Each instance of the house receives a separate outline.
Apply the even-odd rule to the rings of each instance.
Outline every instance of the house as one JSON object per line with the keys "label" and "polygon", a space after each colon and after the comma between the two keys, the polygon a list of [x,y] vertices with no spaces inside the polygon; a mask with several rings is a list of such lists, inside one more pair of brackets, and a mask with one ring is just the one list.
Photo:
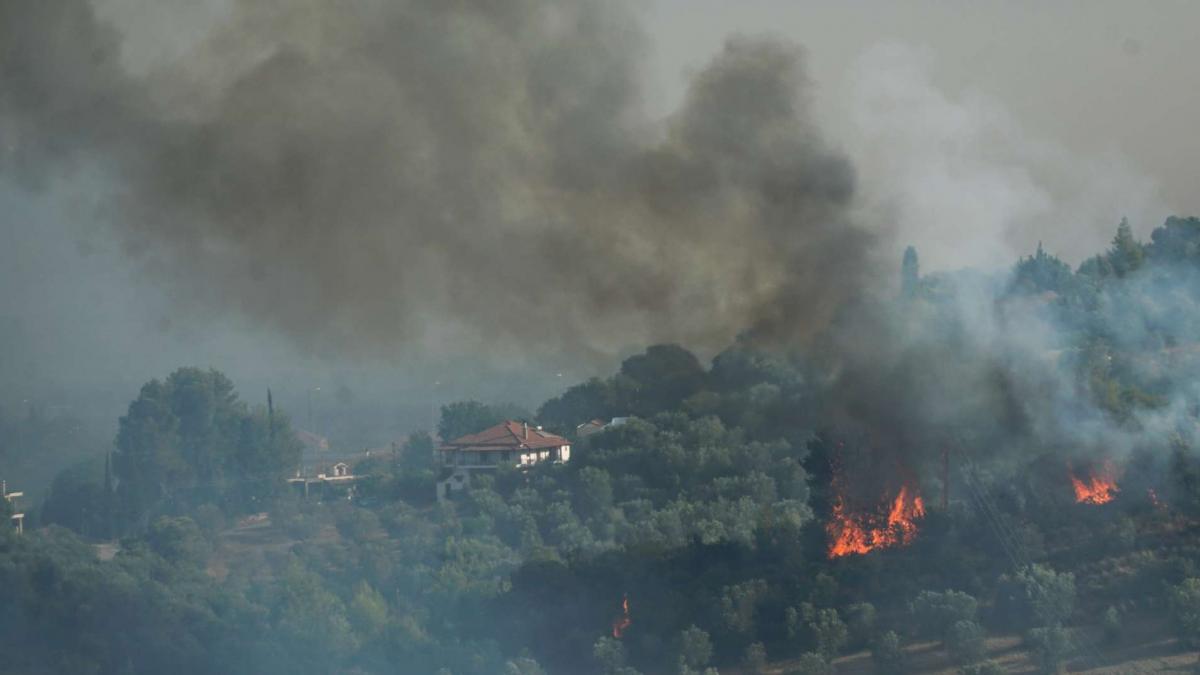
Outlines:
{"label": "house", "polygon": [[338,461],[325,470],[319,470],[315,477],[305,476],[298,470],[295,477],[287,480],[303,497],[308,498],[314,487],[321,498],[345,497],[352,498],[354,494],[353,484],[359,477],[353,473],[352,467],[346,462]]}
{"label": "house", "polygon": [[469,484],[470,474],[482,471],[493,471],[502,466],[525,467],[548,461],[558,463],[570,461],[570,443],[567,439],[526,423],[508,420],[478,433],[464,436],[446,443],[437,449],[443,469],[443,477],[438,483],[438,499],[444,499],[453,491],[461,490]]}
{"label": "house", "polygon": [[575,433],[576,437],[583,438],[602,431],[606,425],[601,419],[594,419],[576,426]]}
{"label": "house", "polygon": [[620,426],[627,423],[632,417],[614,417],[610,422],[606,423],[599,419],[594,419],[577,426],[575,433],[578,438],[584,438],[604,430],[614,427]]}
{"label": "house", "polygon": [[0,497],[7,501],[11,506],[12,513],[10,520],[12,525],[19,535],[23,532],[23,521],[25,514],[18,510],[16,500],[23,496],[23,492],[8,492],[6,482],[0,481]]}

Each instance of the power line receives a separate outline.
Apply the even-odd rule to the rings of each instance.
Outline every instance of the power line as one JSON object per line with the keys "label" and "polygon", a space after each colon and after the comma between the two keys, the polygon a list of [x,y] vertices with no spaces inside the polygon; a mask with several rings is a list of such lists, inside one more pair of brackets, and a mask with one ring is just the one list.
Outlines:
{"label": "power line", "polygon": [[[1034,565],[1028,551],[999,509],[978,476],[978,471],[972,458],[964,451],[961,439],[956,436],[954,440],[954,448],[961,461],[961,472],[978,508],[988,522],[1002,547],[1018,573],[1022,568],[1032,571]],[[1103,667],[1107,662],[1091,639],[1079,629],[1072,637],[1078,651],[1096,667]],[[1135,664],[1129,672],[1140,673],[1145,672]]]}

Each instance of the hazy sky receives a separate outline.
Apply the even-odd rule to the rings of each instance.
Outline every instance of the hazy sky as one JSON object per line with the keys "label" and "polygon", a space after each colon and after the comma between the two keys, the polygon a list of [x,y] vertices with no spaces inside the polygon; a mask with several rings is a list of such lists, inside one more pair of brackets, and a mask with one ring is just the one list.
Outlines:
{"label": "hazy sky", "polygon": [[[1105,246],[1119,218],[1126,214],[1143,237],[1168,214],[1200,215],[1194,168],[1200,161],[1200,88],[1196,69],[1194,30],[1200,23],[1200,2],[800,2],[781,0],[656,0],[639,10],[648,45],[639,73],[646,118],[659,119],[678,109],[690,77],[709,64],[731,34],[780,35],[805,47],[813,110],[828,142],[847,153],[859,173],[863,219],[893,229],[890,246],[917,245],[926,270],[966,265],[1003,266],[1041,241],[1073,263]],[[34,192],[0,175],[0,334],[11,347],[1,372],[6,400],[31,382],[54,381],[59,387],[120,381],[123,392],[179,363],[213,364],[259,381],[333,380],[340,360],[327,354],[302,355],[243,317],[207,316],[182,322],[174,315],[172,293],[138,272],[104,228],[100,180],[83,172]],[[228,0],[102,0],[102,14],[124,28],[126,65],[136,71],[185,53],[227,9]],[[382,369],[356,364],[354,372],[390,381],[434,379],[425,364],[389,363]],[[550,372],[515,384],[520,391],[545,392],[562,381]],[[469,377],[455,393],[469,393]]]}
{"label": "hazy sky", "polygon": [[[1200,74],[1194,62],[1194,28],[1200,24],[1200,3],[1183,0],[1139,3],[1103,0],[1068,2],[973,2],[927,1],[799,2],[784,0],[658,0],[646,13],[646,27],[654,37],[655,60],[647,102],[669,109],[686,84],[680,74],[699,68],[731,32],[769,32],[787,36],[807,48],[810,74],[817,85],[815,106],[830,137],[845,144],[864,174],[883,163],[890,171],[908,165],[877,161],[880,150],[913,150],[912,145],[954,144],[962,156],[974,156],[982,164],[964,168],[968,174],[1003,167],[1008,177],[991,176],[1019,193],[1013,215],[1035,219],[1057,214],[1055,208],[1028,208],[1027,200],[1039,184],[1047,187],[1051,197],[1072,208],[1081,200],[1107,202],[1092,218],[1125,214],[1144,236],[1163,213],[1200,214],[1200,196],[1195,177],[1200,155]],[[914,102],[934,128],[868,137],[881,125],[861,122],[862,67],[902,70],[916,60],[907,83],[930,87]],[[1064,226],[1051,217],[1043,222],[986,225],[1017,229],[1009,245],[1027,252],[1043,237],[1074,264],[1108,241],[1115,221],[1071,225],[1057,238],[1054,231]],[[950,249],[974,249],[969,240],[992,239],[979,231],[953,236],[948,225],[911,242],[938,255],[923,255],[923,261],[943,264]],[[1001,160],[995,146],[1019,142],[1035,146]],[[1034,186],[1022,186],[1021,168],[1035,173]],[[879,51],[898,47],[907,53],[896,59]],[[965,130],[962,114],[977,126]],[[899,106],[886,114],[904,117]],[[983,252],[969,257],[986,263]]]}

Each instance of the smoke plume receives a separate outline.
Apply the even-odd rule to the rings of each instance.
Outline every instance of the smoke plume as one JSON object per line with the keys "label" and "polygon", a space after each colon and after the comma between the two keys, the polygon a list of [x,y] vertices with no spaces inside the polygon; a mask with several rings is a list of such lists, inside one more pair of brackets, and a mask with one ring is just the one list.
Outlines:
{"label": "smoke plume", "polygon": [[233,311],[277,329],[304,348],[388,357],[411,348],[602,356],[631,344],[674,339],[699,348],[721,346],[743,329],[768,339],[807,336],[862,286],[872,238],[846,216],[854,197],[854,173],[848,161],[829,147],[809,116],[802,54],[786,42],[735,37],[693,80],[679,111],[655,124],[639,115],[637,77],[645,49],[631,7],[599,0],[393,3],[233,2],[227,13],[178,60],[133,69],[122,56],[127,27],[106,23],[87,0],[0,0],[0,166],[35,187],[67,169],[98,170],[113,185],[112,220],[134,258],[185,310],[202,316]]}

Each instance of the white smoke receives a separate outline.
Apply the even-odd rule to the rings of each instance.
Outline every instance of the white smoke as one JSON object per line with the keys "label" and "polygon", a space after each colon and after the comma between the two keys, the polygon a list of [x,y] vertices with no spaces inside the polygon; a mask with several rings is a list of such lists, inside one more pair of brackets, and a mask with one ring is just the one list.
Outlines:
{"label": "white smoke", "polygon": [[847,81],[844,98],[851,132],[846,140],[860,174],[860,193],[870,221],[893,219],[897,246],[916,244],[925,269],[1007,266],[1042,242],[1047,250],[1074,264],[1105,247],[1121,217],[1128,217],[1136,232],[1147,233],[1172,211],[1164,204],[1155,181],[1114,151],[1083,157],[1027,129],[1001,102],[976,89],[952,93],[935,82],[937,63],[931,51],[897,43],[873,47],[859,58]]}

